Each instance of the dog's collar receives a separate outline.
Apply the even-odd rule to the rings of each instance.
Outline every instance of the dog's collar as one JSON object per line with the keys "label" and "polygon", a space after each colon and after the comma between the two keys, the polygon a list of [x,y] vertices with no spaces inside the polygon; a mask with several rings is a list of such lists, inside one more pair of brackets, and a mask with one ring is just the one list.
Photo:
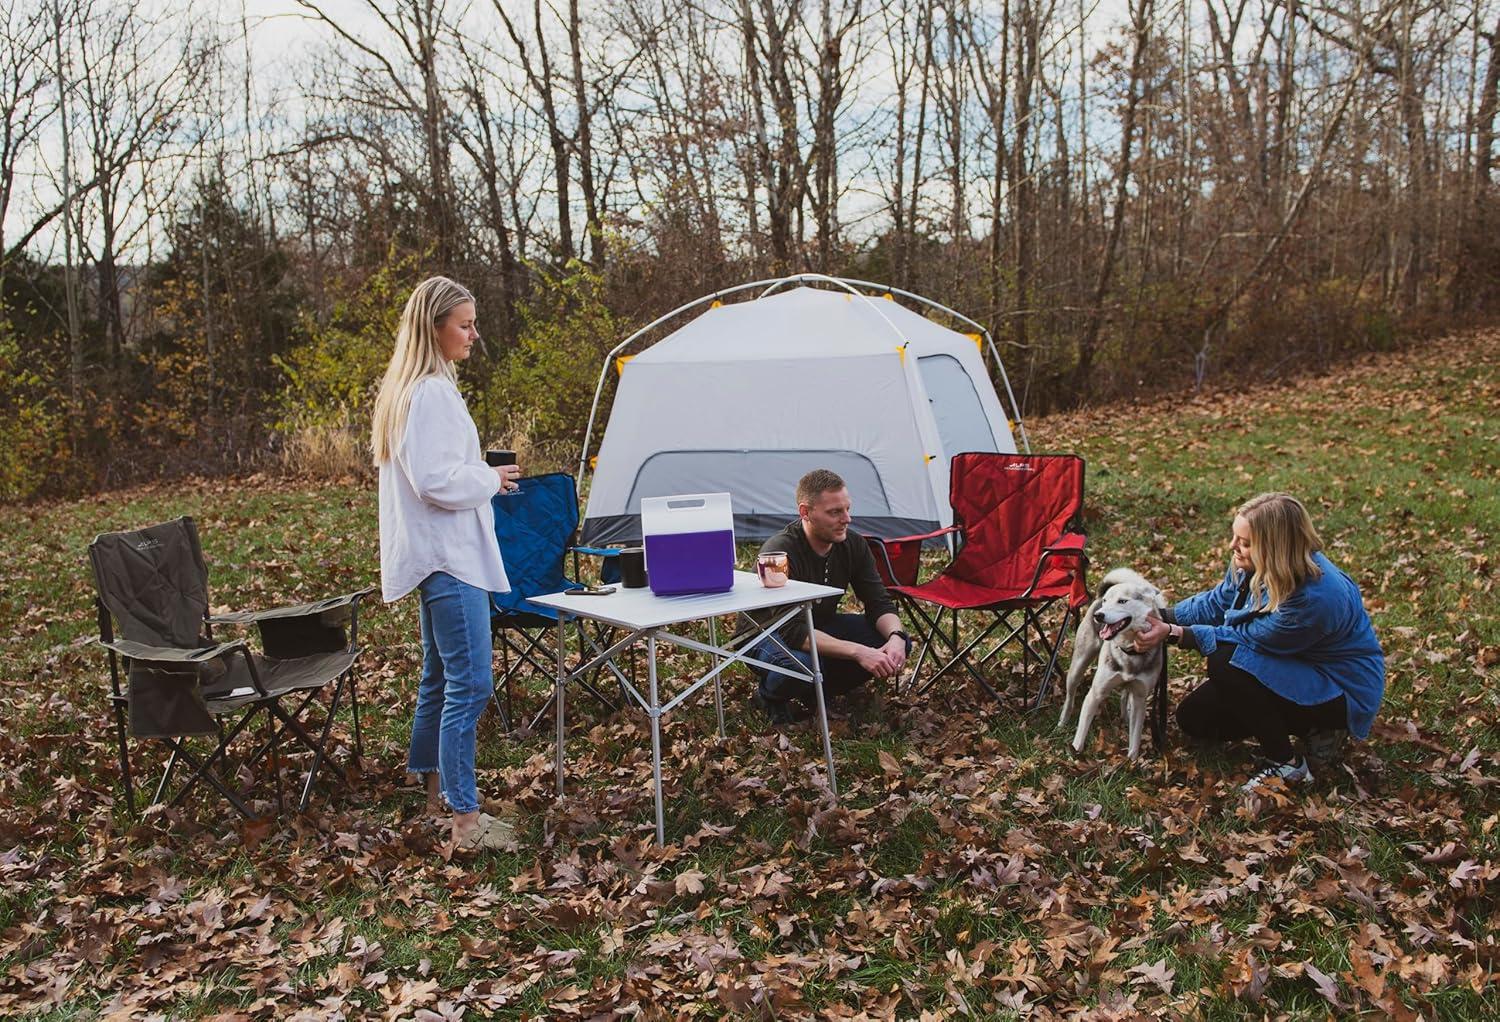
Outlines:
{"label": "dog's collar", "polygon": [[1149,654],[1153,650],[1147,649],[1143,650],[1133,646],[1128,646],[1118,645],[1117,648],[1120,652],[1133,656],[1141,656]]}

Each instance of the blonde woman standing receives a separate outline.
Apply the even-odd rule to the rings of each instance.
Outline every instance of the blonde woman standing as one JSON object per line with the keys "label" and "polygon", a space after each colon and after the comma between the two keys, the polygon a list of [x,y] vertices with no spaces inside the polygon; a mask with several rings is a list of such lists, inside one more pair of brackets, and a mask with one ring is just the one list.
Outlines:
{"label": "blonde woman standing", "polygon": [[1303,504],[1286,493],[1265,493],[1242,504],[1232,522],[1229,569],[1219,586],[1177,603],[1137,639],[1138,646],[1153,646],[1165,640],[1207,656],[1207,680],[1180,703],[1176,716],[1184,734],[1211,742],[1255,738],[1267,763],[1242,787],[1249,792],[1275,778],[1289,784],[1312,778],[1306,756],[1296,755],[1290,736],[1300,735],[1312,756],[1334,753],[1345,732],[1366,738],[1384,693],[1384,657],[1356,584],[1325,556],[1320,538]]}
{"label": "blonde woman standing", "polygon": [[491,498],[499,491],[516,489],[517,466],[491,468],[483,459],[477,431],[456,384],[455,364],[467,358],[477,338],[475,300],[465,288],[445,277],[430,277],[415,288],[403,311],[393,352],[374,405],[371,454],[378,469],[382,588],[386,603],[419,592],[423,665],[412,729],[407,771],[423,776],[430,811],[440,812],[444,798],[452,814],[452,839],[457,848],[499,848],[514,840],[509,824],[480,811],[475,772],[476,724],[493,690],[489,593],[510,590],[494,531]]}

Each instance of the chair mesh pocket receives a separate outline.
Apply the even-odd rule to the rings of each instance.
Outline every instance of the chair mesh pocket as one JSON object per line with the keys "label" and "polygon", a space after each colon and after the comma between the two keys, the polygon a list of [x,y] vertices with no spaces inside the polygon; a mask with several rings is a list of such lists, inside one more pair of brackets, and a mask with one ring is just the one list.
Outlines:
{"label": "chair mesh pocket", "polygon": [[313,614],[260,619],[259,626],[263,648],[267,657],[280,660],[294,659],[318,654],[339,652],[348,648],[348,640],[344,625],[350,615],[347,607]]}
{"label": "chair mesh pocket", "polygon": [[190,665],[179,667],[165,667],[154,664],[132,663],[128,674],[130,731],[133,736],[143,738],[157,738],[216,734],[217,726],[204,701],[196,668]]}

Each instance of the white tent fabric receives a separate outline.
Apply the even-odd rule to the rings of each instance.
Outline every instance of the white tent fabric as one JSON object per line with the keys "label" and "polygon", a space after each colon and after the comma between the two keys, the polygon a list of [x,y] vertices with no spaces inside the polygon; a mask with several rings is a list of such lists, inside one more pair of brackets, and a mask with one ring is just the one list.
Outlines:
{"label": "white tent fabric", "polygon": [[715,306],[624,364],[590,487],[582,537],[587,544],[638,541],[641,497],[725,491],[732,494],[737,540],[762,540],[796,518],[795,484],[806,471],[823,466],[839,473],[849,485],[857,531],[877,535],[909,534],[952,524],[947,492],[950,456],[965,451],[1016,451],[1011,429],[974,340],[882,297],[802,287],[743,302]]}

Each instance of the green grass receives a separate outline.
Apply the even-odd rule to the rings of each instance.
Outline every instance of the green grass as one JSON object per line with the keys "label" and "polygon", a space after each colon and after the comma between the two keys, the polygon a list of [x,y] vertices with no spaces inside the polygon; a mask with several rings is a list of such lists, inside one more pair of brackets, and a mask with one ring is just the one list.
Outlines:
{"label": "green grass", "polygon": [[[204,536],[215,607],[268,606],[377,582],[376,506],[371,487],[259,479],[207,480],[6,510],[7,544],[0,556],[0,712],[0,1016],[42,1019],[94,1018],[138,996],[141,1015],[281,1017],[302,1009],[410,1016],[420,1010],[512,1018],[643,1012],[645,1017],[945,1016],[961,996],[975,1018],[1048,1017],[1133,1004],[1145,1016],[1207,1018],[1419,1015],[1456,1020],[1500,1016],[1488,979],[1496,957],[1500,758],[1494,546],[1500,526],[1500,339],[1486,332],[1354,366],[1334,377],[1031,422],[1035,447],[1086,456],[1092,576],[1129,564],[1182,597],[1221,574],[1230,512],[1252,492],[1287,488],[1308,502],[1333,558],[1360,583],[1388,655],[1389,689],[1374,738],[1283,804],[1246,805],[1235,792],[1249,765],[1244,749],[1173,749],[1126,763],[1118,714],[1102,713],[1083,756],[1071,755],[1054,696],[1037,714],[987,705],[972,688],[940,683],[927,707],[889,705],[885,719],[834,728],[841,806],[821,799],[821,740],[809,729],[776,735],[746,708],[747,675],[726,675],[727,738],[717,739],[711,691],[671,715],[663,731],[669,848],[653,847],[649,732],[642,717],[571,700],[567,802],[554,803],[549,725],[527,738],[503,734],[491,715],[480,728],[481,791],[520,824],[519,850],[450,863],[401,773],[420,656],[414,602],[367,603],[361,621],[366,750],[350,787],[323,786],[309,815],[246,829],[204,795],[172,815],[133,823],[119,802],[103,660],[86,642],[96,629],[85,549],[93,535],[189,513]],[[1353,966],[1374,955],[1386,987],[1379,998],[1360,988]],[[1198,681],[1202,662],[1173,656],[1174,699]],[[1332,1007],[1302,970],[1306,962],[1333,978],[1342,1007]],[[1240,974],[1249,953],[1265,972],[1259,993]],[[663,676],[682,677],[698,661],[673,652]],[[995,684],[1013,684],[1013,660],[992,663]],[[1158,963],[1173,972],[1168,990],[1141,973]],[[516,693],[533,710],[545,685]]]}

